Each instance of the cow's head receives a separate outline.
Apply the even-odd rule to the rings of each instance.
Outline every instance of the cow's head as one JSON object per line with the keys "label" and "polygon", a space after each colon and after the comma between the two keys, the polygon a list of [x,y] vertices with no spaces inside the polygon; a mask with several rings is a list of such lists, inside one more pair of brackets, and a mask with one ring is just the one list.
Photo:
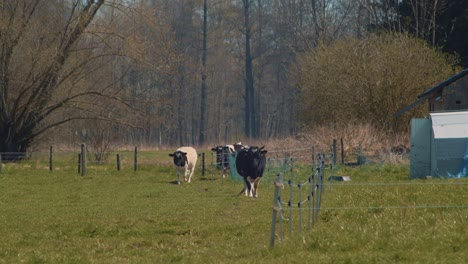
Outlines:
{"label": "cow's head", "polygon": [[267,152],[268,151],[264,149],[265,146],[260,147],[256,146],[251,146],[247,148],[246,147],[247,155],[250,157],[254,160],[256,159],[260,159],[263,157],[265,157],[265,155]]}
{"label": "cow's head", "polygon": [[173,161],[176,166],[183,167],[187,164],[187,153],[185,152],[179,151],[175,151],[175,152],[168,155],[171,157],[173,157]]}
{"label": "cow's head", "polygon": [[211,148],[212,151],[218,153],[216,154],[221,153],[222,153],[223,147],[224,146],[215,146]]}
{"label": "cow's head", "polygon": [[244,148],[243,144],[241,143],[243,142],[239,142],[233,145],[236,152],[238,152]]}
{"label": "cow's head", "polygon": [[229,165],[228,154],[232,154],[232,150],[228,146],[224,145],[226,146],[214,146],[211,150],[216,153],[216,160],[217,168],[219,169],[222,167],[227,168],[225,167],[229,167]]}

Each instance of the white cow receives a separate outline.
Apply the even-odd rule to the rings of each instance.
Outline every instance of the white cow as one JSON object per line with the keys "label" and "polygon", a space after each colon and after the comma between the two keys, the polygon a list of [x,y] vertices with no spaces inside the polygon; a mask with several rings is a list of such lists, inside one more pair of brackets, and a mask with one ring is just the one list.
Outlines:
{"label": "white cow", "polygon": [[183,167],[185,168],[184,177],[184,181],[191,182],[191,179],[194,173],[197,160],[198,156],[196,150],[192,147],[180,147],[173,153],[169,154],[169,156],[173,157],[174,165],[177,167]]}

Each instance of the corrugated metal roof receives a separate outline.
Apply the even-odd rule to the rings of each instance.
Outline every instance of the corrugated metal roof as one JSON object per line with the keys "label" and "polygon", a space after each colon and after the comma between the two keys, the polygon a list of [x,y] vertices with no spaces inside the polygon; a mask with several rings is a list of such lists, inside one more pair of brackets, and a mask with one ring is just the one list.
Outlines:
{"label": "corrugated metal roof", "polygon": [[430,113],[432,121],[432,125],[434,134],[434,138],[438,139],[445,138],[468,138],[468,111],[462,111],[458,112],[452,112]]}

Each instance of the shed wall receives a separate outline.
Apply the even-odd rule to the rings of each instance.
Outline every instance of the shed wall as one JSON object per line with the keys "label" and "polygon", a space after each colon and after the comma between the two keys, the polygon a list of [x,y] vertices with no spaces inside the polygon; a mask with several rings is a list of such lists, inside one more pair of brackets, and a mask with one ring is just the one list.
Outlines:
{"label": "shed wall", "polygon": [[461,111],[457,112],[453,112],[431,113],[430,118],[418,119],[411,120],[411,132],[410,175],[410,179],[424,178],[428,176],[455,178],[463,178],[468,177],[468,111]]}
{"label": "shed wall", "polygon": [[410,179],[424,178],[427,176],[431,175],[431,148],[432,128],[432,124],[431,119],[425,118],[418,119],[411,119],[411,140],[410,163]]}
{"label": "shed wall", "polygon": [[445,87],[440,91],[434,92],[429,99],[429,107],[431,112],[436,111],[451,111],[464,110],[468,109],[468,75],[465,76],[450,84]]}
{"label": "shed wall", "polygon": [[463,173],[463,171],[465,168],[465,156],[467,152],[468,142],[468,138],[449,138],[445,139],[434,139],[435,147],[435,161],[437,165],[435,170],[430,174],[434,176],[455,178],[459,178],[468,176]]}

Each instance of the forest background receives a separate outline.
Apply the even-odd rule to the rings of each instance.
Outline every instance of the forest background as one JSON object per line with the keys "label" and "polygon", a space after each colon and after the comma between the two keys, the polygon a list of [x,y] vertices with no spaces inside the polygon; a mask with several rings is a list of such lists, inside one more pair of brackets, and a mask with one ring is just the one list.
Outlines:
{"label": "forest background", "polygon": [[365,127],[393,136],[408,133],[410,118],[424,116],[428,109],[424,104],[396,119],[393,114],[417,99],[417,95],[468,66],[468,2],[462,0],[135,0],[0,0],[0,152],[26,152],[42,144],[74,144],[81,142],[114,145],[121,144],[155,146],[201,145],[298,137],[309,134],[313,130],[325,131]]}

